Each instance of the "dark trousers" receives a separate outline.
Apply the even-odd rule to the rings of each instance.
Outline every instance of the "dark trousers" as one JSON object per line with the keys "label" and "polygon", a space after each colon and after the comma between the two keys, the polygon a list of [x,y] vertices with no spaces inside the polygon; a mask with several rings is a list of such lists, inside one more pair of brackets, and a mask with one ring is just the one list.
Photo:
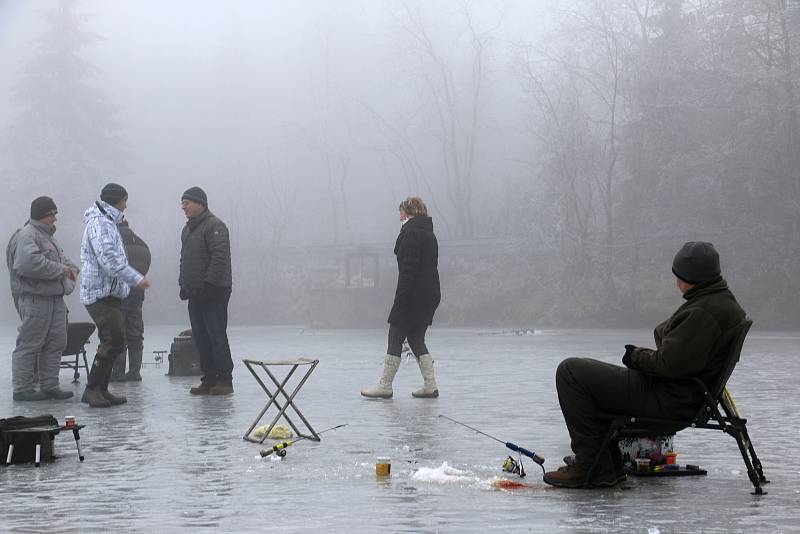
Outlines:
{"label": "dark trousers", "polygon": [[87,311],[97,327],[100,344],[87,380],[87,388],[107,390],[108,385],[115,359],[126,351],[125,338],[125,328],[121,306],[121,299],[113,297],[106,297],[86,306]]}
{"label": "dark trousers", "polygon": [[[142,310],[143,304],[143,300],[139,297],[129,297],[121,301],[121,306],[125,335],[126,346],[128,354],[128,368],[131,373],[136,374],[140,373],[142,362],[144,326]],[[125,377],[126,359],[124,353],[116,359],[112,373],[112,378],[119,379]]]}
{"label": "dark trousers", "polygon": [[232,384],[232,374],[233,366],[226,329],[227,329],[228,314],[227,310],[232,288],[214,288],[214,292],[207,292],[199,298],[188,300],[188,308],[193,338],[199,354],[201,368],[204,374],[201,381],[210,385],[221,384]]}
{"label": "dark trousers", "polygon": [[[602,412],[666,418],[675,417],[691,417],[695,412],[662,405],[654,390],[654,379],[634,370],[587,358],[568,358],[559,365],[556,375],[556,384],[560,406],[571,438],[571,445],[578,466],[586,469],[590,467],[602,444],[608,429],[609,421],[596,416],[598,412]],[[619,452],[615,442],[607,450],[602,452],[598,468],[601,472],[611,469],[612,465],[620,463]]]}
{"label": "dark trousers", "polygon": [[401,357],[403,342],[407,339],[411,350],[416,357],[424,354],[428,354],[428,350],[425,344],[425,335],[428,327],[427,325],[415,326],[401,326],[391,324],[389,329],[387,354]]}

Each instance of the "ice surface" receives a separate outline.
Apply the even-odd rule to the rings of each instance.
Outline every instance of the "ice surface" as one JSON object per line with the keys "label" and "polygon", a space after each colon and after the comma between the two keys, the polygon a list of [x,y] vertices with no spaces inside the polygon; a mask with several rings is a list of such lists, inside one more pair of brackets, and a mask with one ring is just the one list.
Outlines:
{"label": "ice surface", "polygon": [[[545,455],[548,469],[557,468],[570,446],[553,385],[557,363],[566,356],[590,356],[618,364],[625,343],[651,345],[651,331],[544,330],[541,335],[485,335],[493,331],[432,328],[427,342],[436,362],[441,398],[413,399],[410,393],[422,383],[415,361],[402,363],[391,400],[363,400],[358,391],[377,382],[386,346],[386,330],[312,331],[300,328],[231,327],[229,334],[236,359],[235,394],[231,398],[193,397],[187,393],[197,378],[164,376],[167,367],[146,366],[141,383],[112,384],[111,390],[128,396],[129,404],[109,409],[91,409],[77,401],[15,404],[11,399],[10,358],[17,329],[1,329],[0,417],[51,413],[61,421],[68,414],[87,426],[81,434],[86,461],[79,464],[71,435],[57,436],[55,444],[59,459],[38,469],[26,464],[0,469],[0,493],[4,515],[1,530],[47,532],[266,532],[706,532],[712,533],[794,532],[800,523],[798,469],[786,459],[795,458],[800,424],[796,379],[800,376],[799,335],[751,332],[742,359],[730,385],[771,483],[766,497],[755,497],[734,440],[720,432],[688,431],[675,437],[681,463],[696,463],[710,472],[704,477],[633,479],[613,489],[563,491],[543,485],[539,468],[526,460],[527,477],[521,480],[500,471],[508,452],[501,444],[437,416],[444,414]],[[241,438],[265,403],[265,394],[241,363],[241,358],[282,359],[301,355],[320,359],[320,364],[294,401],[317,430],[348,422],[346,427],[324,434],[320,443],[303,440],[288,447],[286,457],[259,458],[260,446]],[[145,334],[145,361],[152,361],[152,350],[167,349],[172,337],[185,326],[149,327]],[[391,456],[391,477],[375,477],[375,460],[379,455]],[[63,370],[61,387],[81,394],[86,378],[74,387],[69,370]],[[498,480],[520,481],[529,488],[498,491]]]}

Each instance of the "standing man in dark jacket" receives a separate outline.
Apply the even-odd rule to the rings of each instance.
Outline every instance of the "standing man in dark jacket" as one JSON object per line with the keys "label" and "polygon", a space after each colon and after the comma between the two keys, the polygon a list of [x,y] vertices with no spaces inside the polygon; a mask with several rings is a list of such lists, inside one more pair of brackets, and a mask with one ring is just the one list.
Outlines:
{"label": "standing man in dark jacket", "polygon": [[206,193],[199,187],[191,187],[182,195],[182,209],[188,219],[181,236],[182,245],[180,261],[180,298],[188,301],[188,309],[193,337],[199,353],[201,368],[204,374],[200,386],[189,389],[192,395],[228,395],[233,393],[232,378],[233,365],[227,335],[227,310],[232,288],[232,276],[229,234],[226,225],[209,211]]}
{"label": "standing man in dark jacket", "polygon": [[400,204],[399,209],[402,226],[394,248],[398,264],[398,279],[395,298],[389,317],[388,347],[382,376],[377,387],[362,390],[362,396],[373,398],[389,398],[393,396],[392,383],[400,364],[403,342],[407,339],[410,347],[417,359],[424,383],[423,388],[413,392],[412,396],[419,398],[438,397],[439,393],[435,378],[432,359],[425,344],[425,335],[441,299],[438,265],[438,243],[433,230],[432,218],[428,216],[426,204],[418,197],[410,197]]}
{"label": "standing man in dark jacket", "polygon": [[732,332],[745,318],[745,313],[739,305],[721,275],[718,253],[710,242],[687,242],[674,257],[673,266],[677,286],[686,301],[668,320],[658,325],[655,330],[656,350],[627,345],[622,367],[586,358],[569,358],[559,365],[556,375],[556,383],[560,404],[571,439],[571,447],[575,454],[573,464],[545,474],[544,481],[555,486],[573,488],[586,487],[586,476],[596,456],[601,453],[600,460],[589,486],[613,486],[624,478],[620,454],[616,442],[603,452],[599,450],[608,427],[608,421],[597,417],[598,412],[622,413],[645,417],[687,419],[694,416],[703,398],[692,378],[697,377],[710,385],[723,369],[732,341]]}
{"label": "standing man in dark jacket", "polygon": [[[128,357],[129,369],[125,374],[126,359],[124,353],[120,354],[115,361],[110,381],[141,381],[141,370],[143,354],[143,340],[144,328],[142,310],[145,291],[135,286],[130,288],[130,295],[123,300],[121,305],[125,327],[125,337]],[[128,221],[123,220],[118,227],[130,266],[143,275],[148,273],[151,262],[151,254],[148,246],[141,238],[130,229]]]}

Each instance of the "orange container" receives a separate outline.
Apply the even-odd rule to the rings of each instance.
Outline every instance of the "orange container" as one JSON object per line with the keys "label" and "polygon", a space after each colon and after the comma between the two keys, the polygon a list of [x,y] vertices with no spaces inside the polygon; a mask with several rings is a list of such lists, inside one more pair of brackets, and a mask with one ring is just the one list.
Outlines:
{"label": "orange container", "polygon": [[389,476],[391,471],[391,465],[389,457],[378,457],[376,465],[376,476]]}
{"label": "orange container", "polygon": [[641,473],[645,473],[650,472],[650,458],[637,458],[635,460],[637,467],[637,471]]}
{"label": "orange container", "polygon": [[666,463],[666,464],[671,465],[673,465],[677,463],[677,453],[672,451],[665,453]]}

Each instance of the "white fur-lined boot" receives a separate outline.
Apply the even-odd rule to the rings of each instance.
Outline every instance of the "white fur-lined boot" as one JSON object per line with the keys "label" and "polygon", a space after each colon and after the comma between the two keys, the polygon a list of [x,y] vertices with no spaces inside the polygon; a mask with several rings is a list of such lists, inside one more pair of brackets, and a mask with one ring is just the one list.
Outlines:
{"label": "white fur-lined boot", "polygon": [[439,396],[438,387],[436,383],[432,357],[428,354],[423,354],[417,358],[419,367],[424,380],[423,388],[413,392],[411,396],[418,398],[435,398]]}
{"label": "white fur-lined boot", "polygon": [[393,396],[392,383],[400,365],[401,358],[399,357],[387,354],[384,359],[384,366],[382,375],[376,387],[366,389],[361,391],[361,395],[370,398],[390,398]]}

